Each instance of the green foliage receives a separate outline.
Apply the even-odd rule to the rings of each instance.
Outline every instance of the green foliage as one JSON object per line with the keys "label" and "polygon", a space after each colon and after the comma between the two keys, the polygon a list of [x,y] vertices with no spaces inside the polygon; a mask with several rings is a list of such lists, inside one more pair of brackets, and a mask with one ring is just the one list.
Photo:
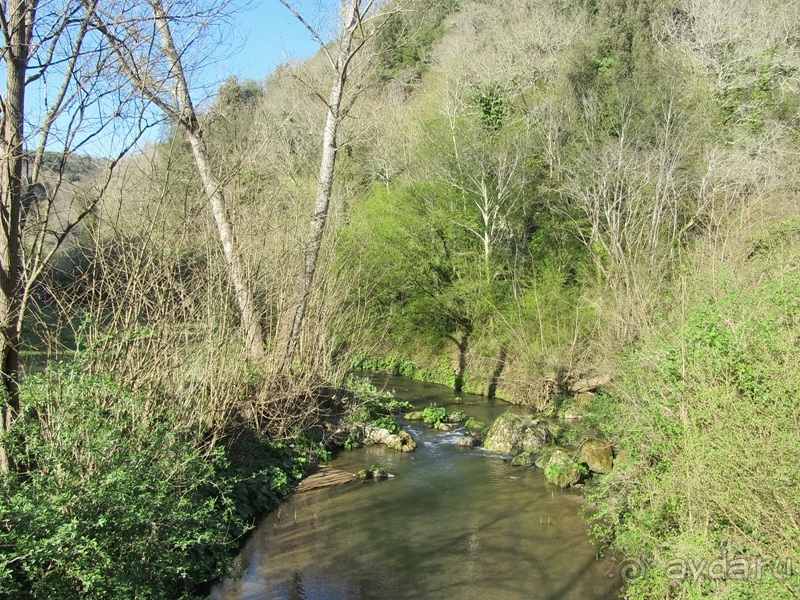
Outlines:
{"label": "green foliage", "polygon": [[[555,3],[470,4],[453,0],[417,0],[392,13],[370,42],[378,86],[347,110],[352,122],[377,133],[373,138],[344,127],[337,188],[341,201],[330,272],[357,273],[350,297],[353,329],[373,331],[368,354],[351,347],[352,367],[384,371],[433,382],[489,388],[512,380],[526,384],[564,364],[578,371],[611,362],[621,347],[625,353],[612,395],[600,394],[587,409],[586,431],[597,427],[623,450],[612,473],[597,482],[595,536],[652,559],[669,551],[707,557],[764,555],[796,558],[798,511],[797,372],[799,339],[798,222],[757,226],[776,198],[795,195],[798,109],[795,12],[776,15],[773,33],[758,31],[782,3],[733,3],[723,15],[701,3],[643,0],[561,0]],[[219,573],[237,536],[323,453],[309,436],[280,444],[249,432],[190,432],[169,397],[135,394],[107,378],[74,371],[28,379],[23,391],[25,410],[13,433],[24,475],[9,478],[0,495],[0,597],[166,597],[189,592],[196,582]],[[299,94],[313,94],[320,75],[314,60],[305,66],[286,65],[263,85],[230,78],[205,116],[206,140],[237,217],[252,272],[295,246],[288,232],[315,183],[318,161],[317,113],[295,102]],[[158,207],[179,225],[166,238],[188,240],[207,226],[189,199],[202,196],[188,144],[176,127],[156,149],[154,164],[165,165]],[[668,582],[655,562],[627,591],[629,597],[776,596],[783,588],[771,582]],[[391,415],[412,409],[363,380],[351,379],[349,422],[397,429]],[[53,272],[56,293],[96,293],[91,252],[68,243]],[[197,272],[217,281],[220,258],[201,242],[184,252],[168,280],[181,301]],[[77,182],[106,165],[93,158],[45,153],[44,170]],[[579,35],[563,36],[543,20],[540,39],[519,40],[509,14],[548,19],[549,9]],[[141,241],[138,234],[101,246],[113,273],[120,266],[119,282],[145,281],[120,270]],[[164,308],[148,302],[136,325],[104,338],[123,353],[133,338],[158,331],[147,319]],[[755,231],[737,268],[727,268],[736,239],[724,231],[732,214]],[[696,258],[715,267],[692,278],[692,247],[725,247],[724,265],[707,254]],[[265,316],[281,303],[278,277],[260,284]],[[491,19],[510,22],[504,35],[488,42],[474,33]],[[447,18],[462,7],[470,30],[445,35]],[[446,416],[443,407],[427,407],[426,422],[438,425]],[[641,257],[667,257],[657,273],[642,267]],[[229,321],[223,306],[190,312]],[[209,450],[206,439],[220,434],[234,442]],[[446,73],[429,59],[436,54],[458,67]],[[497,59],[487,70],[475,38]],[[392,119],[365,119],[392,103]],[[147,264],[160,266],[158,250],[140,254]],[[518,68],[529,52],[542,68]],[[577,429],[563,433],[559,441],[577,441]],[[333,284],[318,286],[323,305]]]}
{"label": "green foliage", "polygon": [[413,409],[413,404],[397,398],[390,392],[385,390],[380,391],[366,378],[349,376],[345,383],[345,388],[354,396],[354,400],[360,410],[365,411],[373,418],[380,416],[386,416],[408,412]]}
{"label": "green foliage", "polygon": [[379,30],[374,42],[378,52],[378,65],[375,73],[378,81],[383,83],[399,78],[411,82],[417,81],[425,72],[429,65],[428,56],[433,45],[443,35],[443,22],[447,15],[456,10],[458,5],[458,0],[416,0],[412,6],[405,6],[403,10],[391,12],[389,17]]}
{"label": "green foliage", "polygon": [[343,445],[344,449],[349,451],[357,448],[361,446],[361,441],[358,435],[351,434],[347,435],[342,445]]}
{"label": "green foliage", "polygon": [[304,473],[307,459],[286,446],[253,435],[238,440],[230,450],[218,445],[209,451],[167,402],[139,395],[119,387],[110,377],[63,369],[29,377],[22,388],[22,414],[12,430],[14,457],[20,471],[6,478],[0,497],[0,598],[175,598],[190,593],[198,584],[221,575],[237,546],[237,538],[252,525],[253,516],[276,505],[296,477]]}
{"label": "green foliage", "polygon": [[547,480],[555,483],[561,487],[566,487],[562,483],[571,480],[577,470],[581,477],[585,477],[589,475],[588,468],[582,463],[574,461],[568,463],[564,462],[551,462],[546,465],[544,469],[544,473]]}
{"label": "green foliage", "polygon": [[392,434],[397,434],[400,430],[400,428],[391,417],[385,416],[387,417],[381,417],[372,422],[374,425],[380,428],[388,430]]}
{"label": "green foliage", "polygon": [[349,427],[349,432],[342,443],[346,450],[350,450],[360,446],[363,441],[363,425],[370,424],[387,430],[392,434],[396,434],[401,430],[392,415],[409,412],[414,409],[411,403],[395,398],[392,394],[386,391],[379,391],[365,378],[350,376],[347,380],[345,386],[354,396],[343,423]]}
{"label": "green foliage", "polygon": [[465,411],[461,410],[456,410],[451,412],[448,416],[448,420],[451,422],[463,422],[467,419],[467,415]]}
{"label": "green foliage", "polygon": [[768,122],[788,122],[793,121],[797,113],[798,98],[796,94],[786,93],[781,84],[782,79],[788,74],[780,56],[785,50],[778,44],[762,52],[753,62],[747,61],[735,60],[734,55],[727,56],[728,51],[733,54],[733,48],[724,48],[722,59],[736,62],[736,69],[724,74],[724,82],[715,93],[722,119],[728,128],[741,128],[751,135],[761,133]]}
{"label": "green foliage", "polygon": [[441,422],[446,420],[446,409],[443,407],[439,407],[434,404],[427,407],[422,411],[422,419],[426,424],[430,424],[435,428],[439,426]]}
{"label": "green foliage", "polygon": [[481,429],[485,428],[485,423],[477,420],[474,417],[470,416],[464,421],[464,426],[469,429]]}
{"label": "green foliage", "polygon": [[718,273],[714,287],[708,280],[690,280],[678,332],[660,331],[644,341],[630,356],[622,389],[614,396],[597,399],[598,423],[609,436],[619,439],[624,460],[616,461],[614,471],[602,479],[593,494],[601,509],[593,517],[595,535],[613,541],[613,547],[647,558],[645,575],[627,590],[628,598],[653,597],[665,584],[685,598],[703,595],[723,597],[771,597],[777,582],[770,577],[744,583],[725,578],[699,577],[670,582],[658,557],[703,559],[797,561],[800,534],[792,523],[800,512],[796,490],[800,484],[800,441],[797,436],[798,406],[793,400],[800,383],[796,366],[800,360],[800,275],[784,266],[799,259],[795,220],[762,230],[751,244],[755,248],[737,270]]}
{"label": "green foliage", "polygon": [[483,85],[479,91],[475,92],[472,98],[478,109],[480,118],[484,126],[493,131],[499,131],[503,125],[505,119],[511,107],[508,95],[499,84],[492,83],[488,83]]}
{"label": "green foliage", "polygon": [[348,362],[351,368],[389,373],[423,381],[454,387],[456,375],[453,369],[447,363],[447,357],[441,357],[437,367],[429,369],[418,366],[412,361],[394,353],[386,357],[371,357],[363,353],[351,355]]}

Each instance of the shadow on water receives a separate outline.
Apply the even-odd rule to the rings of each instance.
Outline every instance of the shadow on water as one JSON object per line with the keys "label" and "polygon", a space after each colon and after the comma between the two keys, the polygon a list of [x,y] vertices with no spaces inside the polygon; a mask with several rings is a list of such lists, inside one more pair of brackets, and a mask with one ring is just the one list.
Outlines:
{"label": "shadow on water", "polygon": [[[262,522],[239,557],[242,577],[227,579],[212,589],[213,600],[269,598],[295,600],[450,599],[603,599],[616,597],[620,578],[608,576],[612,564],[597,559],[578,513],[581,496],[547,486],[540,471],[516,468],[482,450],[456,447],[454,434],[428,430],[414,423],[411,431],[419,443],[416,453],[402,454],[375,447],[340,454],[331,465],[351,472],[377,463],[398,476],[392,481],[359,483],[296,495]],[[444,405],[455,402],[452,390],[401,380],[389,381],[399,395],[423,407],[432,401]],[[506,407],[478,397],[465,397],[458,405],[482,420],[494,417]]]}

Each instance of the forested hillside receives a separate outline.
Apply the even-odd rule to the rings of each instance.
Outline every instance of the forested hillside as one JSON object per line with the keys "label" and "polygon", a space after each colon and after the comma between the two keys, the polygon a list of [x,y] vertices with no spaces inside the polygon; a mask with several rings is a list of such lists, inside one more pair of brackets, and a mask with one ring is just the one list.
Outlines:
{"label": "forested hillside", "polygon": [[[43,206],[68,206],[59,222],[56,208],[19,225],[20,254],[48,259],[22,264],[19,288],[10,289],[3,320],[10,347],[18,332],[22,360],[18,379],[4,369],[7,396],[0,531],[0,597],[90,596],[95,597],[177,597],[220,572],[237,538],[324,451],[320,424],[359,394],[341,389],[351,368],[384,369],[523,404],[548,416],[579,416],[582,430],[602,433],[615,447],[614,470],[587,488],[587,514],[597,546],[632,567],[624,593],[631,598],[788,598],[800,595],[800,371],[800,3],[775,0],[397,0],[361,29],[356,27],[342,77],[336,57],[344,32],[309,60],[284,64],[262,82],[229,79],[208,109],[195,111],[181,89],[168,43],[149,41],[164,53],[151,71],[165,81],[136,80],[136,66],[154,54],[132,49],[129,64],[114,40],[141,40],[99,11],[87,17],[136,93],[163,107],[169,125],[159,143],[93,167],[69,189],[62,184],[80,164],[44,154]],[[320,153],[332,80],[343,86],[330,204],[320,212]],[[111,537],[119,543],[92,549],[90,540]],[[195,16],[190,11],[171,20],[177,30]],[[313,253],[314,226],[319,224],[321,247]],[[755,574],[758,559],[772,565]]]}
{"label": "forested hillside", "polygon": [[[336,318],[338,349],[360,366],[387,369],[526,404],[549,413],[583,413],[616,444],[616,469],[591,491],[595,538],[638,569],[627,587],[628,597],[795,597],[800,587],[787,561],[797,564],[800,530],[797,378],[798,218],[798,124],[800,57],[800,6],[784,2],[607,0],[598,2],[523,0],[508,2],[419,3],[418,10],[396,15],[376,38],[372,57],[362,65],[337,169],[335,212],[319,306],[336,299],[340,310],[320,314]],[[321,114],[308,112],[310,94],[325,87],[324,64],[316,59],[280,70],[269,79],[252,114],[268,116],[260,133],[263,156],[246,166],[247,182],[270,180],[272,224],[285,233],[292,222],[292,196],[303,198],[314,177],[314,141]],[[573,393],[588,377],[608,383],[598,395]],[[725,574],[686,571],[687,560],[696,566],[718,561]],[[755,556],[782,568],[755,576]],[[243,188],[243,205],[256,195]]]}

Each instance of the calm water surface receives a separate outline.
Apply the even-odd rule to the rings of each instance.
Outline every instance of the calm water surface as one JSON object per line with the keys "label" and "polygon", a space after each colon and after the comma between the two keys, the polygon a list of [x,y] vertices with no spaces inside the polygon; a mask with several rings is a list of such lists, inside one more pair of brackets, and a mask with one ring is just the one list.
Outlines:
{"label": "calm water surface", "polygon": [[[294,495],[259,525],[238,559],[241,576],[223,581],[212,589],[211,600],[279,599],[294,600],[440,599],[478,600],[567,599],[583,600],[616,598],[621,584],[614,563],[598,559],[587,537],[585,524],[577,515],[582,500],[578,492],[564,492],[546,484],[540,471],[512,467],[500,457],[478,449],[456,447],[455,443],[461,434],[432,431],[417,423],[404,424],[418,442],[417,451],[405,455],[376,446],[339,454],[329,465],[349,472],[379,464],[397,476],[390,481],[357,483]],[[478,396],[462,395],[459,403],[453,390],[394,377],[374,380],[421,409],[434,402],[451,410],[459,408],[487,423],[510,406]]]}

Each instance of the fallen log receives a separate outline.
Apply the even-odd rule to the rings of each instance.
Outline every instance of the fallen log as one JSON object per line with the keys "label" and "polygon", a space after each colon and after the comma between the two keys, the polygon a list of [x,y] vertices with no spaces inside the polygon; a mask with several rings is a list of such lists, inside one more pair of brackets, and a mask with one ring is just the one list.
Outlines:
{"label": "fallen log", "polygon": [[602,386],[609,384],[614,378],[610,375],[601,376],[590,378],[585,378],[579,379],[570,384],[569,389],[570,392],[576,394],[588,392],[591,392]]}
{"label": "fallen log", "polygon": [[294,492],[299,493],[326,488],[345,484],[355,480],[354,474],[328,467],[321,467],[319,470],[305,478],[296,486]]}

